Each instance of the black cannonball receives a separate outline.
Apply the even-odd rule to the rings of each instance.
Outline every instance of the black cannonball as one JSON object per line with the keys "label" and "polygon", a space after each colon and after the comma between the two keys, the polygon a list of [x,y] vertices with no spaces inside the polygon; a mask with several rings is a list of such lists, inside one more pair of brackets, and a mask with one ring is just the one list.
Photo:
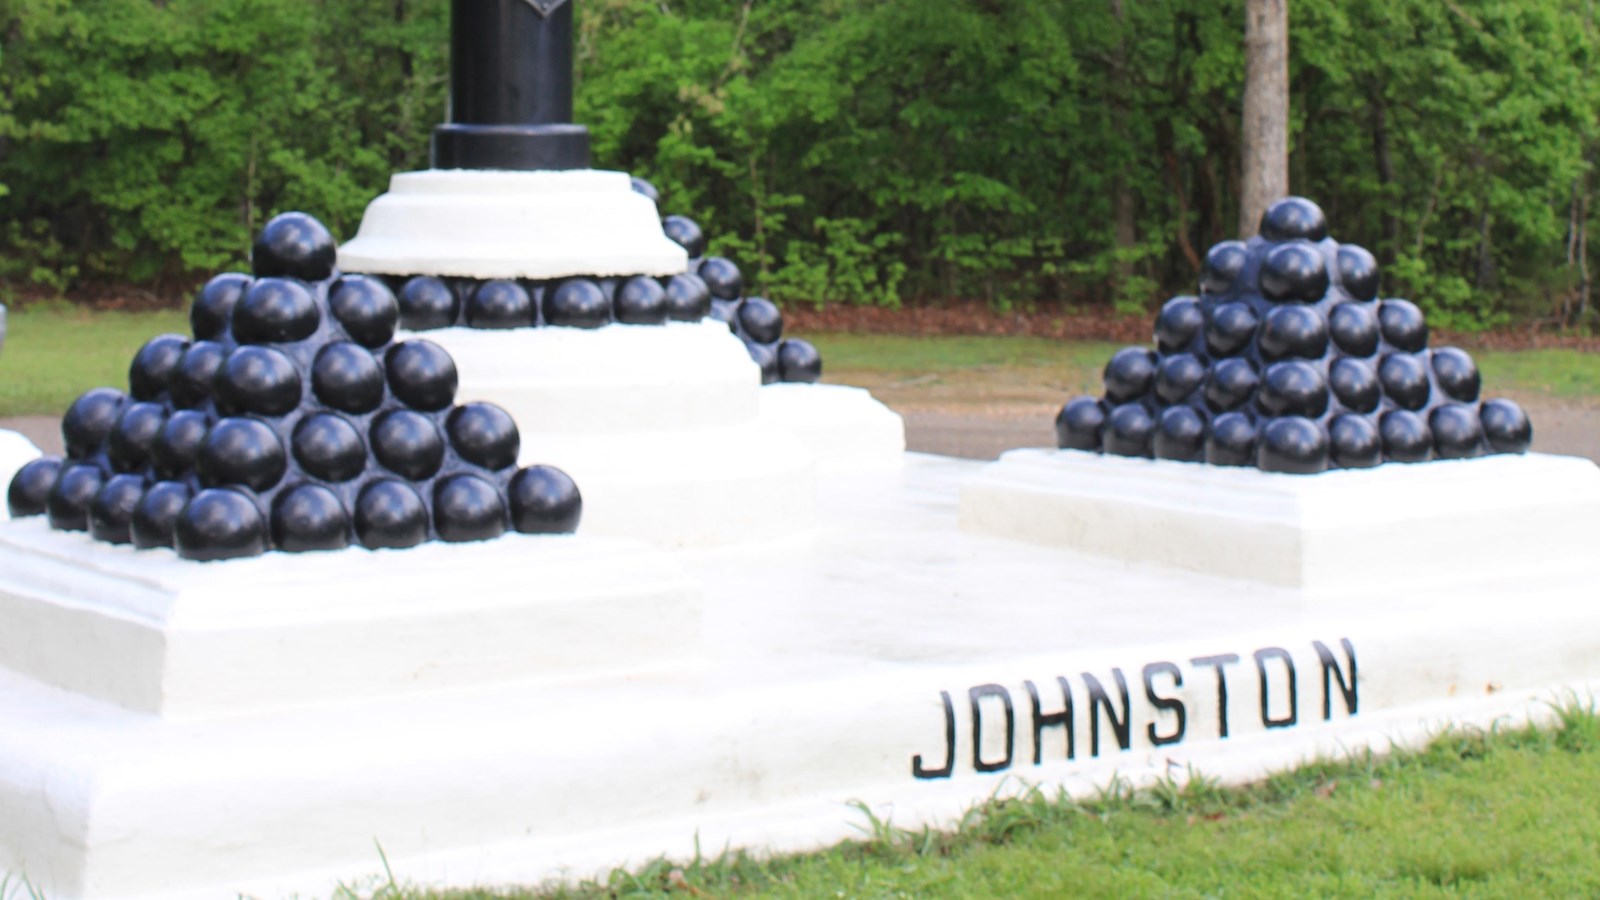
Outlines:
{"label": "black cannonball", "polygon": [[196,340],[211,341],[225,339],[228,334],[232,310],[251,284],[251,276],[241,273],[225,273],[213,277],[203,288],[191,306],[189,316],[192,332]]}
{"label": "black cannonball", "polygon": [[1324,256],[1318,247],[1307,242],[1296,240],[1273,248],[1266,256],[1260,272],[1260,285],[1263,295],[1275,301],[1292,301],[1313,302],[1322,298],[1328,289],[1329,277]]}
{"label": "black cannonball", "polygon": [[292,359],[281,351],[271,347],[249,345],[239,347],[229,353],[214,378],[214,391],[218,412],[223,415],[253,413],[268,416],[286,415],[300,406],[303,392],[302,382],[298,368]]}
{"label": "black cannonball", "polygon": [[359,543],[368,549],[407,548],[423,543],[428,539],[429,513],[422,497],[412,485],[396,479],[377,479],[365,486],[358,495],[354,517],[355,532]]}
{"label": "black cannonball", "polygon": [[465,306],[465,322],[469,327],[483,329],[506,329],[533,326],[535,318],[533,299],[526,288],[517,281],[500,279],[482,282],[473,291]]}
{"label": "black cannonball", "polygon": [[1271,419],[1261,429],[1257,453],[1257,465],[1264,471],[1297,474],[1312,474],[1326,471],[1329,463],[1329,437],[1317,423],[1307,418],[1290,415]]}
{"label": "black cannonball", "polygon": [[1335,397],[1345,408],[1360,413],[1369,413],[1376,410],[1382,397],[1382,390],[1377,374],[1367,361],[1345,357],[1337,360],[1330,367],[1328,381]]}
{"label": "black cannonball", "polygon": [[327,228],[313,217],[301,212],[285,212],[271,219],[256,238],[251,255],[252,268],[257,277],[289,277],[311,282],[321,281],[332,274],[336,260],[336,243]]}
{"label": "black cannonball", "polygon": [[1125,347],[1112,356],[1104,371],[1103,378],[1107,402],[1114,404],[1126,403],[1140,399],[1150,392],[1156,383],[1158,357],[1155,352],[1143,347]]}
{"label": "black cannonball", "polygon": [[130,525],[134,509],[145,493],[145,481],[142,476],[131,474],[117,474],[106,480],[90,503],[87,516],[89,532],[95,539],[116,544],[126,544],[131,542]]}
{"label": "black cannonball", "polygon": [[1392,299],[1383,301],[1379,305],[1379,320],[1381,333],[1384,340],[1397,349],[1409,352],[1419,352],[1427,346],[1428,329],[1425,317],[1419,308],[1407,300]]}
{"label": "black cannonball", "polygon": [[8,487],[7,503],[9,515],[14,518],[42,515],[46,512],[48,498],[58,478],[64,461],[58,456],[43,456],[27,463],[16,472]]}
{"label": "black cannonball", "polygon": [[145,549],[160,547],[173,547],[175,539],[174,532],[177,518],[192,496],[190,488],[184,483],[177,481],[160,481],[148,488],[133,510],[129,527],[130,540],[136,548]]}
{"label": "black cannonball", "polygon": [[602,287],[592,280],[579,278],[565,281],[551,289],[547,289],[543,301],[543,313],[545,322],[550,326],[585,328],[597,328],[609,323],[612,319],[611,306]]}
{"label": "black cannonball", "polygon": [[628,324],[655,325],[667,321],[669,313],[666,291],[654,278],[640,276],[629,279],[617,287],[614,302],[615,315],[618,322]]}
{"label": "black cannonball", "polygon": [[1531,424],[1526,414],[1517,403],[1505,399],[1495,399],[1483,403],[1479,411],[1485,437],[1495,453],[1525,453],[1530,448],[1533,433]]}
{"label": "black cannonball", "polygon": [[1201,293],[1208,295],[1221,295],[1231,292],[1248,259],[1248,252],[1244,243],[1240,241],[1223,241],[1211,247],[1206,256],[1200,279]]}
{"label": "black cannonball", "polygon": [[1280,305],[1272,308],[1265,317],[1258,340],[1258,345],[1264,358],[1272,360],[1294,357],[1309,359],[1319,359],[1327,353],[1329,340],[1328,327],[1321,313],[1315,307],[1296,305]]}
{"label": "black cannonball", "polygon": [[791,338],[783,340],[777,348],[780,381],[792,383],[814,383],[820,380],[822,373],[822,359],[818,350],[810,343],[802,339]]}
{"label": "black cannonball", "polygon": [[1171,406],[1162,411],[1153,443],[1154,455],[1159,458],[1179,461],[1194,462],[1202,460],[1204,455],[1206,432],[1206,422],[1202,415],[1189,405]]}
{"label": "black cannonball", "polygon": [[508,527],[508,513],[506,501],[497,487],[481,477],[470,474],[456,474],[439,480],[434,487],[434,526],[440,538],[447,542],[459,542],[487,540],[500,536]]}
{"label": "black cannonball", "polygon": [[445,429],[450,444],[460,458],[472,464],[492,470],[498,470],[515,464],[520,448],[520,436],[517,427],[509,414],[500,407],[487,403],[468,403],[451,410],[446,420]]}
{"label": "black cannonball", "polygon": [[1207,373],[1205,365],[1194,355],[1187,353],[1175,353],[1162,359],[1158,368],[1155,384],[1155,390],[1158,397],[1167,404],[1180,403],[1191,395],[1204,381]]}
{"label": "black cannonball", "polygon": [[1204,397],[1209,407],[1215,412],[1226,412],[1239,407],[1250,399],[1260,381],[1255,368],[1244,358],[1229,358],[1215,362],[1205,380]]}
{"label": "black cannonball", "polygon": [[1472,458],[1484,455],[1488,450],[1478,412],[1474,406],[1460,403],[1445,403],[1433,409],[1428,418],[1429,427],[1433,435],[1435,456],[1439,459],[1457,459]]}
{"label": "black cannonball", "polygon": [[115,471],[129,473],[139,471],[151,461],[154,445],[165,424],[166,412],[163,404],[151,402],[136,402],[125,405],[108,439],[106,448],[109,461]]}
{"label": "black cannonball", "polygon": [[304,418],[297,424],[291,437],[291,449],[294,459],[305,472],[315,478],[329,482],[344,482],[356,477],[365,470],[367,461],[367,447],[358,428],[347,419],[332,413],[318,413]]}
{"label": "black cannonball", "polygon": [[662,227],[666,237],[681,246],[691,260],[703,257],[707,247],[706,239],[700,226],[690,218],[679,215],[671,215],[662,219]]}
{"label": "black cannonball", "polygon": [[1366,468],[1379,465],[1383,460],[1383,443],[1378,428],[1369,416],[1346,413],[1333,417],[1328,426],[1331,459],[1335,465],[1345,468]]}
{"label": "black cannonball", "polygon": [[383,412],[372,423],[370,437],[373,455],[383,466],[404,477],[413,480],[425,480],[437,473],[443,461],[445,444],[437,426],[431,418],[414,411],[400,409]]}
{"label": "black cannonball", "polygon": [[1205,461],[1214,465],[1244,467],[1254,465],[1257,431],[1255,423],[1248,415],[1238,412],[1230,412],[1217,416],[1212,422],[1210,432],[1206,441]]}
{"label": "black cannonball", "polygon": [[1385,456],[1391,461],[1405,463],[1427,462],[1433,456],[1433,438],[1427,422],[1422,416],[1410,410],[1398,409],[1385,413],[1380,417],[1379,428]]}
{"label": "black cannonball", "polygon": [[646,197],[654,204],[660,204],[660,194],[656,187],[650,182],[638,176],[631,176],[630,179],[631,186],[633,191]]}
{"label": "black cannonball", "polygon": [[1329,402],[1329,389],[1323,373],[1315,364],[1300,360],[1273,363],[1267,367],[1261,379],[1258,401],[1262,410],[1274,416],[1317,418],[1326,412]]}
{"label": "black cannonball", "polygon": [[1246,303],[1232,302],[1217,306],[1213,309],[1205,330],[1205,341],[1210,354],[1217,357],[1232,356],[1247,347],[1255,333],[1258,322],[1255,314]]}
{"label": "black cannonball", "polygon": [[709,257],[700,264],[697,274],[707,285],[713,297],[717,299],[732,301],[742,296],[743,292],[742,276],[737,266],[728,259],[721,257]]}
{"label": "black cannonball", "polygon": [[177,410],[167,419],[151,446],[150,454],[157,476],[169,479],[178,479],[194,464],[199,448],[211,426],[211,419],[204,413],[197,410]]}
{"label": "black cannonball", "polygon": [[1186,349],[1205,324],[1205,315],[1199,304],[1193,297],[1175,297],[1165,303],[1157,317],[1155,325],[1155,337],[1159,350],[1164,353],[1174,353]]}
{"label": "black cannonball", "polygon": [[110,434],[122,412],[126,399],[121,392],[111,388],[102,387],[89,390],[76,399],[62,419],[62,432],[66,455],[73,459],[83,459],[97,452]]}
{"label": "black cannonball", "polygon": [[370,351],[351,342],[337,342],[326,345],[318,353],[312,365],[312,390],[317,399],[328,406],[341,411],[358,414],[369,412],[377,408],[384,398],[385,375],[383,368]]}
{"label": "black cannonball", "polygon": [[228,351],[223,345],[215,342],[196,340],[186,351],[170,383],[170,392],[175,405],[182,407],[196,407],[212,396],[214,377]]}
{"label": "black cannonball", "polygon": [[1463,350],[1451,347],[1433,350],[1431,354],[1431,365],[1439,386],[1452,399],[1471,404],[1478,400],[1481,388],[1481,376],[1471,356]]}
{"label": "black cannonball", "polygon": [[201,444],[196,456],[195,470],[202,485],[208,487],[242,485],[259,492],[268,490],[278,484],[286,471],[287,453],[277,433],[265,423],[252,418],[223,418],[212,427]]}
{"label": "black cannonball", "polygon": [[455,324],[460,311],[460,301],[452,287],[443,280],[432,276],[418,276],[410,279],[404,284],[397,298],[400,312],[400,324],[408,330],[419,331],[450,327]]}
{"label": "black cannonball", "polygon": [[743,339],[747,351],[760,370],[762,385],[778,383],[782,377],[777,353],[773,345],[758,343],[749,339]]}
{"label": "black cannonball", "polygon": [[1263,214],[1259,227],[1260,236],[1270,241],[1279,241],[1297,239],[1320,241],[1328,236],[1327,220],[1321,208],[1311,200],[1296,196],[1289,196],[1273,202]]}
{"label": "black cannonball", "polygon": [[1081,395],[1065,404],[1056,417],[1055,424],[1058,446],[1063,449],[1072,449],[1088,451],[1100,451],[1106,419],[1105,406],[1095,398]]}
{"label": "black cannonball", "polygon": [[364,275],[343,275],[333,286],[329,295],[329,307],[335,318],[352,340],[369,348],[380,347],[392,340],[400,318],[400,308],[396,296],[382,280]]}
{"label": "black cannonball", "polygon": [[178,370],[190,341],[178,334],[164,334],[148,340],[135,356],[130,366],[129,374],[130,396],[137,400],[155,400],[168,390],[171,382]]}
{"label": "black cannonball", "polygon": [[413,340],[390,347],[385,356],[388,384],[395,397],[414,408],[426,411],[434,411],[446,408],[453,402],[458,383],[458,374],[454,361],[444,349],[428,340]]}
{"label": "black cannonball", "polygon": [[1151,457],[1153,453],[1153,440],[1158,424],[1144,406],[1138,403],[1125,403],[1113,408],[1108,416],[1103,438],[1103,445],[1105,452],[1124,456]]}
{"label": "black cannonball", "polygon": [[698,275],[686,273],[672,276],[665,284],[665,299],[669,318],[674,321],[698,321],[704,318],[710,313],[712,300],[709,288]]}
{"label": "black cannonball", "polygon": [[288,278],[263,278],[255,282],[233,309],[231,330],[234,339],[243,344],[278,343],[300,341],[315,333],[320,325],[321,315],[314,297],[304,284]]}
{"label": "black cannonball", "polygon": [[201,490],[183,508],[175,521],[173,530],[174,544],[179,555],[186,559],[201,561],[223,560],[261,555],[269,549],[267,525],[255,501],[239,491],[224,488]]}
{"label": "black cannonball", "polygon": [[572,533],[578,528],[582,512],[582,498],[577,485],[564,471],[551,466],[537,465],[522,469],[513,476],[507,488],[512,526],[519,533],[539,534]]}
{"label": "black cannonball", "polygon": [[88,526],[87,517],[88,507],[103,485],[105,478],[99,467],[93,464],[68,464],[63,465],[46,498],[46,511],[49,525],[56,530],[85,531]]}
{"label": "black cannonball", "polygon": [[1377,261],[1369,251],[1357,245],[1346,244],[1339,247],[1336,258],[1339,280],[1346,293],[1357,301],[1369,301],[1377,297],[1379,283],[1379,269]]}
{"label": "black cannonball", "polygon": [[281,494],[273,504],[270,521],[270,532],[275,547],[286,552],[302,552],[343,549],[349,545],[351,525],[349,514],[336,494],[326,487],[314,484],[301,484]]}
{"label": "black cannonball", "polygon": [[760,297],[749,297],[739,304],[736,314],[738,323],[743,332],[755,341],[764,344],[773,344],[781,338],[783,327],[782,314],[778,307],[768,299]]}
{"label": "black cannonball", "polygon": [[1427,403],[1431,394],[1431,387],[1427,365],[1419,355],[1408,353],[1390,353],[1385,356],[1378,366],[1378,376],[1386,397],[1402,408],[1412,410],[1421,410]]}
{"label": "black cannonball", "polygon": [[1373,355],[1378,350],[1380,333],[1377,315],[1372,304],[1349,302],[1336,304],[1329,312],[1328,325],[1330,336],[1337,347],[1350,356],[1365,357]]}

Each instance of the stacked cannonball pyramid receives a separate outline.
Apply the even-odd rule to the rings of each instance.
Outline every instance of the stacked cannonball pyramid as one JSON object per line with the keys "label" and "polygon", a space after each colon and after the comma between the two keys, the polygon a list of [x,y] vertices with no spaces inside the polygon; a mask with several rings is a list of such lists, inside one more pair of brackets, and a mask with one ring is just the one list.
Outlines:
{"label": "stacked cannonball pyramid", "polygon": [[[707,298],[709,315],[726,323],[745,344],[753,360],[760,366],[763,384],[782,382],[814,383],[821,378],[822,362],[819,352],[807,340],[782,338],[783,321],[781,312],[775,304],[763,297],[744,295],[741,271],[734,263],[723,257],[707,256],[707,239],[697,223],[682,215],[668,215],[661,221],[665,235],[684,248],[689,257],[689,274],[673,276],[667,289],[669,294],[676,288]],[[634,188],[659,204],[659,196],[655,188],[643,179],[634,178]]]}
{"label": "stacked cannonball pyramid", "polygon": [[1323,211],[1309,200],[1291,196],[1272,205],[1263,216],[1258,238],[1218,243],[1207,255],[1199,297],[1177,297],[1165,304],[1155,323],[1156,350],[1131,346],[1115,354],[1104,371],[1105,398],[1080,397],[1065,404],[1055,423],[1061,448],[1297,473],[1527,451],[1532,428],[1523,410],[1510,400],[1479,401],[1480,375],[1470,355],[1457,348],[1428,349],[1428,327],[1420,309],[1404,299],[1378,300],[1378,264],[1367,250],[1330,239]]}
{"label": "stacked cannonball pyramid", "polygon": [[400,307],[390,289],[374,278],[336,273],[334,239],[318,221],[301,213],[286,213],[268,223],[252,249],[253,277],[232,272],[210,280],[190,309],[193,339],[164,334],[147,342],[131,363],[128,393],[99,387],[76,399],[62,420],[66,456],[41,458],[18,471],[7,494],[13,517],[45,515],[54,529],[87,531],[99,540],[142,548],[173,547],[187,559],[210,560],[258,555],[270,549],[294,552],[338,549],[354,544],[372,549],[409,547],[434,539],[456,542],[491,539],[511,530],[527,533],[571,533],[581,517],[581,496],[569,476],[551,467],[516,468],[520,437],[508,413],[488,403],[453,404],[458,379],[454,362],[443,349],[427,341],[393,342]]}

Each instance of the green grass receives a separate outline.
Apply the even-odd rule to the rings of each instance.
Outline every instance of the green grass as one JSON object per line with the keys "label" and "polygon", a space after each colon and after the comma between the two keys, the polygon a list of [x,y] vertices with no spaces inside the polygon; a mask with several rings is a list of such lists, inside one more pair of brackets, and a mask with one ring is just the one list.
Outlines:
{"label": "green grass", "polygon": [[85,390],[104,385],[126,390],[129,365],[135,353],[149,338],[164,332],[189,334],[186,314],[178,312],[137,313],[91,312],[69,307],[35,307],[8,315],[8,333],[0,356],[0,416],[63,413],[73,400]]}

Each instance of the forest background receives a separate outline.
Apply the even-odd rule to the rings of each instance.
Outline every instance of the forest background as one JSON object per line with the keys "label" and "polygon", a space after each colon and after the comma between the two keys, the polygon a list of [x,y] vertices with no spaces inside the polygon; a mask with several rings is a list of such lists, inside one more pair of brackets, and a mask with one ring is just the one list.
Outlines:
{"label": "forest background", "polygon": [[[1240,108],[1244,77],[1244,0],[585,0],[577,5],[577,118],[593,131],[595,166],[630,171],[657,184],[664,212],[692,216],[757,289],[785,304],[836,302],[890,307],[978,299],[997,309],[1141,310],[1191,289],[1208,245],[1237,235]],[[177,302],[213,272],[241,267],[254,230],[276,211],[305,209],[347,240],[392,172],[426,168],[429,132],[446,114],[449,0],[0,0],[0,288],[7,296],[132,291]],[[1385,267],[1384,295],[1414,298],[1437,326],[1461,330],[1525,324],[1595,330],[1592,273],[1600,262],[1595,166],[1600,160],[1600,37],[1595,0],[1292,0],[1290,187],[1326,208],[1335,237],[1372,248]]]}

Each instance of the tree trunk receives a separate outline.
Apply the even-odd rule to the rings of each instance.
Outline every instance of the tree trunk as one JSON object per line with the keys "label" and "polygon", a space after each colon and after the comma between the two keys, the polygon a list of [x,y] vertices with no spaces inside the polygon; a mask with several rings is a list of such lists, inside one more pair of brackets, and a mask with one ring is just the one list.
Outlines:
{"label": "tree trunk", "polygon": [[1274,201],[1288,194],[1288,117],[1289,85],[1288,71],[1289,45],[1287,0],[1246,0],[1245,56],[1246,68],[1242,123],[1240,234],[1247,237],[1257,232],[1262,213]]}

